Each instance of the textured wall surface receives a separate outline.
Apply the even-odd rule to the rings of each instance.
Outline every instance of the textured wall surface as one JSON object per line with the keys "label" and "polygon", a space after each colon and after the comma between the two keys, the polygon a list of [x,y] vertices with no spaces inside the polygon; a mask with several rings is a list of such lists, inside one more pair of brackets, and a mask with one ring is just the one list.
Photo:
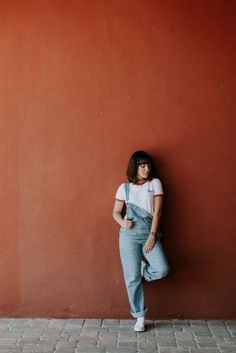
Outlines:
{"label": "textured wall surface", "polygon": [[235,73],[236,1],[224,1],[88,0],[1,1],[0,6],[0,217],[0,315],[31,316],[129,318],[129,311],[118,252],[118,225],[111,219],[114,195],[119,184],[125,180],[126,164],[131,153],[138,149],[147,150],[155,157],[165,193],[165,203],[162,225],[164,245],[172,270],[171,276],[161,281],[145,284],[146,300],[150,318],[231,318],[236,316],[235,250],[236,246],[235,197]]}

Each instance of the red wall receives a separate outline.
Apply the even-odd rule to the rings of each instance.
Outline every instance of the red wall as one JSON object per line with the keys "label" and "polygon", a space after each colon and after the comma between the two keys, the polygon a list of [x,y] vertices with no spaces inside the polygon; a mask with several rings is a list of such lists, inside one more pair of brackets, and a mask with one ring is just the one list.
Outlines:
{"label": "red wall", "polygon": [[235,18],[236,12],[235,1],[225,1],[89,0],[1,1],[0,5],[0,131],[1,137],[0,160],[1,253],[0,260],[0,315],[31,316],[129,318],[129,311],[118,252],[118,227],[112,219],[114,195],[119,184],[124,181],[127,161],[133,150],[142,149],[154,154],[166,195],[162,227],[164,234],[164,244],[173,273],[162,281],[145,284],[146,298],[150,318],[231,318],[236,316],[235,253],[235,135]]}

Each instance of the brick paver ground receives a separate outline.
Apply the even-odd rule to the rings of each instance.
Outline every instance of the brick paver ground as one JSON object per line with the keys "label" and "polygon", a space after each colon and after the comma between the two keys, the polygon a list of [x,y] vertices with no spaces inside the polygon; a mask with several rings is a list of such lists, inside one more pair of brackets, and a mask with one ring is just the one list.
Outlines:
{"label": "brick paver ground", "polygon": [[133,330],[134,320],[66,319],[31,319],[0,318],[0,353],[13,353],[17,352],[30,353],[36,352],[49,353],[155,353],[236,353],[236,320],[232,321],[214,320],[151,320],[147,321],[147,330],[142,333],[135,333]]}

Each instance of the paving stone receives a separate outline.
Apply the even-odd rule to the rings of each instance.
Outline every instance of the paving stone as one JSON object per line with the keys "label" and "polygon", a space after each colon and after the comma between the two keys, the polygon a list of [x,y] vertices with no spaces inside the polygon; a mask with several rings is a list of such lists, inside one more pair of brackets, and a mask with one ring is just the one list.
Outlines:
{"label": "paving stone", "polygon": [[58,342],[56,345],[56,349],[75,349],[77,345],[76,344],[75,342]]}
{"label": "paving stone", "polygon": [[31,344],[29,343],[36,344],[39,342],[39,338],[38,337],[34,338],[36,337],[20,337],[22,338],[18,339],[17,343],[22,345],[27,344]]}
{"label": "paving stone", "polygon": [[235,342],[229,342],[227,343],[221,343],[217,345],[222,349],[222,350],[228,348],[233,348],[231,347],[235,348],[235,353],[236,351],[236,346]]}
{"label": "paving stone", "polygon": [[100,327],[102,322],[102,320],[100,319],[86,319],[83,326],[87,328],[88,327]]}
{"label": "paving stone", "polygon": [[44,332],[55,334],[61,334],[62,331],[63,333],[64,328],[52,327],[47,327],[47,329],[42,329],[42,328],[40,329]]}
{"label": "paving stone", "polygon": [[177,344],[176,341],[162,341],[158,340],[158,346],[161,347],[170,347],[177,348]]}
{"label": "paving stone", "polygon": [[115,340],[107,340],[101,339],[103,340],[99,340],[97,344],[98,347],[113,347],[117,345],[117,341]]}
{"label": "paving stone", "polygon": [[33,319],[31,322],[31,326],[48,326],[49,323],[51,319],[45,318],[35,318],[37,319]]}
{"label": "paving stone", "polygon": [[120,320],[119,327],[121,328],[125,328],[129,327],[130,328],[134,326],[135,322],[134,320]]}
{"label": "paving stone", "polygon": [[192,333],[190,332],[177,332],[176,335],[176,339],[179,340],[193,340],[194,337]]}
{"label": "paving stone", "polygon": [[185,320],[181,319],[183,320],[177,319],[173,319],[175,320],[171,320],[171,323],[175,326],[187,326],[185,325],[189,326],[190,325],[189,320]]}
{"label": "paving stone", "polygon": [[12,318],[0,318],[0,326],[8,326],[13,323],[16,319]]}
{"label": "paving stone", "polygon": [[208,338],[212,338],[213,336],[211,332],[210,331],[208,332],[193,332],[193,335],[197,338],[202,339],[204,337]]}
{"label": "paving stone", "polygon": [[217,347],[217,346],[216,342],[199,342],[198,344],[200,348],[208,348]]}
{"label": "paving stone", "polygon": [[62,328],[66,325],[66,321],[68,320],[64,319],[51,319],[49,322],[48,326],[49,328],[52,327]]}
{"label": "paving stone", "polygon": [[81,328],[83,325],[85,321],[84,319],[68,319],[66,322],[65,328],[72,327]]}
{"label": "paving stone", "polygon": [[207,324],[208,323],[204,320],[201,320],[197,319],[195,320],[189,320],[190,325],[197,326],[206,326]]}
{"label": "paving stone", "polygon": [[81,336],[90,337],[98,337],[98,336],[100,332],[98,329],[90,327],[86,328],[83,328],[81,331]]}
{"label": "paving stone", "polygon": [[62,337],[60,333],[54,333],[44,332],[40,337],[40,339],[49,339],[53,340],[54,339],[58,339],[58,340],[62,338],[60,337]]}
{"label": "paving stone", "polygon": [[19,348],[13,349],[1,348],[0,346],[0,352],[3,353],[19,353],[23,351],[18,349]]}
{"label": "paving stone", "polygon": [[187,349],[170,348],[169,348],[160,348],[159,351],[161,353],[189,353],[189,350]]}
{"label": "paving stone", "polygon": [[137,352],[140,353],[157,353],[157,349],[155,348],[144,348],[146,349],[141,349]]}
{"label": "paving stone", "polygon": [[144,342],[146,340],[146,336],[144,335],[136,334],[133,336],[119,337],[118,340],[118,342]]}
{"label": "paving stone", "polygon": [[158,340],[161,339],[165,340],[164,339],[168,340],[175,339],[175,337],[174,332],[165,332],[157,331],[156,334],[156,338],[157,336]]}
{"label": "paving stone", "polygon": [[171,347],[169,346],[177,347],[177,345],[176,340],[172,339],[166,340],[168,339],[164,339],[158,338],[156,341],[156,339],[152,341],[157,342],[159,343],[157,344],[161,347]]}
{"label": "paving stone", "polygon": [[97,338],[85,337],[80,337],[78,343],[78,347],[96,347],[98,341]]}
{"label": "paving stone", "polygon": [[[165,328],[169,329],[173,329],[174,328],[171,322],[167,321],[169,322],[166,321],[166,322],[155,321],[155,326],[157,329],[160,328],[165,329]],[[175,328],[177,328],[176,326]]]}
{"label": "paving stone", "polygon": [[32,329],[26,329],[22,336],[23,337],[40,337],[43,333],[43,331],[42,330],[38,330],[34,329],[30,328]]}
{"label": "paving stone", "polygon": [[156,350],[157,346],[157,342],[155,341],[149,341],[145,342],[142,342],[138,343],[138,348],[142,350],[155,348]]}
{"label": "paving stone", "polygon": [[129,341],[122,341],[118,343],[118,346],[121,347],[136,347],[137,349],[137,342]]}
{"label": "paving stone", "polygon": [[53,347],[49,345],[48,346],[46,345],[38,345],[36,350],[38,351],[36,352],[41,352],[45,353],[54,352],[54,347]]}
{"label": "paving stone", "polygon": [[32,322],[33,319],[29,318],[16,318],[18,319],[14,319],[14,324],[22,325],[27,324],[31,322]]}
{"label": "paving stone", "polygon": [[23,349],[23,352],[28,352],[26,353],[31,352],[29,353],[33,352],[37,352],[48,353],[54,352],[54,348],[53,348],[46,346],[29,345],[25,345]]}
{"label": "paving stone", "polygon": [[207,349],[201,348],[194,348],[189,350],[191,351],[189,352],[194,353],[219,353],[219,350],[215,348],[205,348]]}
{"label": "paving stone", "polygon": [[7,326],[5,327],[0,327],[0,336],[4,335],[9,329]]}
{"label": "paving stone", "polygon": [[13,347],[9,349],[10,348],[4,348],[0,347],[0,352],[3,353],[16,353],[23,352],[22,348],[17,347]]}
{"label": "paving stone", "polygon": [[20,330],[9,330],[9,331],[5,333],[5,337],[15,337],[17,338],[22,337],[25,331],[26,330],[22,330],[18,329]]}
{"label": "paving stone", "polygon": [[118,336],[118,332],[100,332],[99,339],[108,339],[117,340]]}
{"label": "paving stone", "polygon": [[172,325],[172,320],[154,320],[155,324],[160,325]]}
{"label": "paving stone", "polygon": [[16,338],[0,337],[0,345],[12,344],[16,344],[17,342],[17,338]]}
{"label": "paving stone", "polygon": [[212,336],[208,337],[204,336],[198,336],[197,338],[196,336],[196,341],[199,342],[218,342],[218,338]]}
{"label": "paving stone", "polygon": [[158,332],[183,332],[183,328],[178,326],[179,327],[158,327],[156,326],[155,330]]}
{"label": "paving stone", "polygon": [[218,334],[217,333],[221,334],[222,333],[228,333],[229,335],[229,330],[225,327],[221,326],[223,327],[210,327],[210,331],[214,334],[214,333]]}
{"label": "paving stone", "polygon": [[209,325],[207,326],[218,326],[222,327],[222,326],[224,327],[225,326],[224,321],[220,320],[208,320],[205,322]]}
{"label": "paving stone", "polygon": [[0,351],[2,348],[2,350],[6,349],[11,350],[16,350],[18,347],[15,345],[1,345],[0,347]]}
{"label": "paving stone", "polygon": [[181,348],[186,348],[197,347],[197,343],[193,340],[192,341],[190,340],[184,341],[178,340],[178,346]]}
{"label": "paving stone", "polygon": [[185,331],[188,332],[193,332],[194,334],[197,333],[210,333],[210,331],[207,325],[201,326],[194,326],[192,325],[188,327],[185,327]]}
{"label": "paving stone", "polygon": [[104,347],[80,347],[76,349],[75,352],[75,353],[79,352],[77,353],[104,353],[106,352],[106,348]]}
{"label": "paving stone", "polygon": [[223,320],[224,323],[228,325],[228,324],[233,325],[235,325],[236,327],[236,320],[232,319],[233,320]]}
{"label": "paving stone", "polygon": [[115,328],[113,327],[118,328],[119,326],[119,320],[105,319],[102,322],[102,327],[111,328]]}
{"label": "paving stone", "polygon": [[236,338],[234,337],[225,337],[225,341],[227,342],[228,341],[236,343]]}
{"label": "paving stone", "polygon": [[142,332],[137,332],[137,336],[139,337],[143,337],[152,338],[156,337],[155,331],[146,331]]}
{"label": "paving stone", "polygon": [[121,331],[121,329],[118,333],[118,334],[120,338],[125,337],[134,337],[138,336],[136,334],[136,332],[129,330],[125,330]]}
{"label": "paving stone", "polygon": [[[55,346],[58,342],[58,340],[52,339],[46,339],[40,338],[40,340],[38,342],[39,345],[45,345],[43,344],[48,345]],[[59,341],[63,343],[64,341],[65,340],[61,340]]]}
{"label": "paving stone", "polygon": [[66,335],[68,336],[69,334],[69,336],[77,333],[80,334],[82,329],[78,327],[69,326],[71,327],[66,327],[61,331],[61,335],[64,335],[62,336]]}
{"label": "paving stone", "polygon": [[131,347],[108,347],[107,349],[107,353],[137,353],[137,348]]}
{"label": "paving stone", "polygon": [[214,337],[222,338],[229,337],[231,336],[229,332],[225,331],[226,332],[221,331],[223,332],[218,332],[212,331],[213,338]]}
{"label": "paving stone", "polygon": [[146,327],[146,331],[155,331],[156,329],[156,327],[154,323],[149,323],[151,324],[146,324],[145,327]]}
{"label": "paving stone", "polygon": [[54,349],[56,345],[55,344],[45,343],[44,343],[41,342],[36,345],[39,347],[47,347],[49,349]]}

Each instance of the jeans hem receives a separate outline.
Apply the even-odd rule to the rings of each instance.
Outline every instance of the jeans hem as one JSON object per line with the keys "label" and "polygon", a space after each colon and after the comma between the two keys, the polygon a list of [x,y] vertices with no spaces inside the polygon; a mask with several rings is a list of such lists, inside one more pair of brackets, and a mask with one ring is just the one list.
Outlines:
{"label": "jeans hem", "polygon": [[144,310],[139,312],[135,312],[135,313],[131,311],[131,314],[134,318],[143,317],[145,316],[148,310],[146,307]]}

